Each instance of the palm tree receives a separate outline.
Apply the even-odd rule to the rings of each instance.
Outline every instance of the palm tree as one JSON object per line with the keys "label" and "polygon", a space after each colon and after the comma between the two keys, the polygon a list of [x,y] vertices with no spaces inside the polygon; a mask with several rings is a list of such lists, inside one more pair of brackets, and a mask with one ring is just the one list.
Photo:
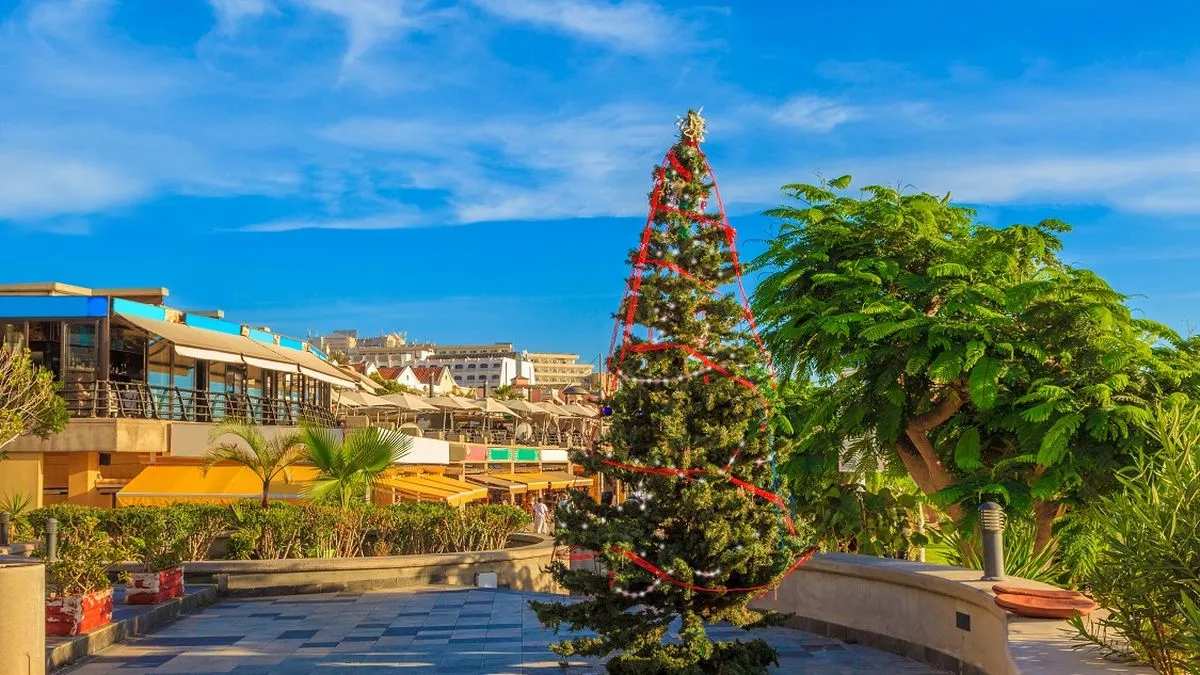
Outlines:
{"label": "palm tree", "polygon": [[376,427],[361,428],[348,433],[341,442],[330,428],[306,427],[301,431],[301,441],[307,449],[306,458],[318,471],[319,475],[307,488],[305,494],[318,502],[335,503],[346,509],[356,499],[364,496],[369,500],[371,488],[390,466],[408,454],[412,439],[397,432]]}
{"label": "palm tree", "polygon": [[500,400],[510,400],[519,398],[523,395],[510,384],[503,384],[492,389],[488,392],[491,397]]}
{"label": "palm tree", "polygon": [[[295,433],[281,434],[267,441],[255,425],[241,421],[227,421],[217,426],[210,435],[210,444],[214,444],[208,451],[201,473],[206,474],[212,466],[223,461],[235,462],[252,470],[262,483],[262,507],[268,507],[270,487],[273,480],[288,467],[302,459],[300,435]],[[237,437],[241,442],[217,442],[227,435]]]}

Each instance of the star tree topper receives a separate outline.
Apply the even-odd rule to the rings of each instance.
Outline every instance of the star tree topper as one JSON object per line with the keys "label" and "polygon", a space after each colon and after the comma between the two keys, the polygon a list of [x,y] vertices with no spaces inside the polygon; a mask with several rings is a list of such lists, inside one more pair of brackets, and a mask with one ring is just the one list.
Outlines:
{"label": "star tree topper", "polygon": [[704,141],[704,135],[706,131],[706,123],[700,113],[704,110],[702,106],[699,111],[694,111],[690,110],[685,117],[677,118],[676,124],[680,130],[681,136],[686,140],[699,143]]}

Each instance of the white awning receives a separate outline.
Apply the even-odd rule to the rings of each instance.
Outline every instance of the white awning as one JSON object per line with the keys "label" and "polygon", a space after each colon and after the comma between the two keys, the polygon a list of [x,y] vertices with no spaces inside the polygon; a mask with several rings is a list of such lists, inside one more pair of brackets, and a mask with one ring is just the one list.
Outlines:
{"label": "white awning", "polygon": [[297,364],[291,363],[292,364],[258,358],[245,355],[244,360],[246,364],[269,370],[288,373],[299,373],[300,369]]}
{"label": "white awning", "polygon": [[230,363],[243,363],[242,356],[238,354],[233,354],[214,350],[190,347],[184,345],[174,344],[175,352],[181,356],[197,359]]}
{"label": "white awning", "polygon": [[311,368],[304,366],[300,366],[300,372],[307,376],[330,384],[336,386],[344,388],[355,388],[353,383],[343,379],[331,376]]}

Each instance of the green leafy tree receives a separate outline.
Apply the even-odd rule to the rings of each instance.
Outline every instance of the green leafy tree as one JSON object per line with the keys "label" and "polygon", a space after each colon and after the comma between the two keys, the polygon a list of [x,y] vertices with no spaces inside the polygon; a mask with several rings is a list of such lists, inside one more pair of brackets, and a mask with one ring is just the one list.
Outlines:
{"label": "green leafy tree", "polygon": [[[240,421],[228,421],[217,426],[210,434],[210,446],[202,468],[205,474],[215,465],[221,462],[232,462],[243,465],[255,473],[262,485],[262,507],[268,507],[271,483],[288,467],[302,459],[300,435],[293,433],[284,433],[267,440],[255,425]],[[233,436],[237,441],[221,440]]]}
{"label": "green leafy tree", "polygon": [[767,212],[782,222],[777,236],[752,267],[768,271],[755,291],[755,308],[765,327],[764,336],[786,377],[815,380],[819,390],[798,422],[805,461],[837,462],[844,447],[869,447],[884,461],[899,462],[923,491],[945,501],[950,515],[960,521],[980,499],[995,499],[1036,518],[1039,547],[1050,542],[1052,523],[1069,507],[1114,487],[1113,472],[1128,463],[1139,442],[1147,405],[1163,392],[1196,390],[1195,346],[1161,325],[1132,316],[1124,298],[1091,271],[1070,266],[1058,257],[1066,224],[1056,220],[997,228],[977,223],[971,210],[930,194],[906,194],[884,187],[866,187],[861,198],[846,195],[849,175],[817,185],[790,184],[784,188],[798,203]]}
{"label": "green leafy tree", "polygon": [[28,349],[15,343],[1,343],[0,348],[0,460],[5,457],[4,447],[22,435],[33,435],[45,438],[62,430],[68,421],[68,414],[65,401],[57,395],[59,384],[55,382],[51,372],[34,364]]}
{"label": "green leafy tree", "polygon": [[[627,352],[627,359],[613,359],[625,382],[613,397],[608,453],[577,453],[574,460],[590,472],[604,474],[606,485],[621,481],[637,495],[622,505],[597,504],[581,494],[557,512],[556,543],[596,552],[608,573],[553,564],[551,570],[556,581],[582,600],[573,604],[533,603],[540,621],[550,627],[588,628],[598,635],[555,644],[558,654],[601,656],[620,651],[606,665],[612,673],[764,673],[776,654],[764,641],[712,643],[704,626],[722,621],[748,628],[771,618],[747,608],[754,593],[735,590],[774,584],[802,552],[802,541],[787,531],[780,509],[727,479],[731,476],[773,490],[769,436],[764,430],[760,394],[771,395],[762,358],[746,327],[744,310],[734,295],[711,292],[735,281],[736,271],[724,228],[703,217],[703,206],[713,187],[707,164],[697,145],[686,140],[701,122],[690,111],[673,152],[684,171],[665,168],[645,257],[664,263],[646,267],[637,294],[628,297],[617,316],[633,311],[633,323],[656,334],[655,340],[632,335],[630,350],[674,343],[688,346],[740,377],[759,381],[756,389],[710,371],[679,347]],[[628,465],[702,472],[706,478],[690,480],[633,469]],[[626,555],[636,554],[680,583],[661,582]],[[679,621],[679,643],[666,642],[670,625]],[[632,252],[631,263],[638,264],[639,251]]]}
{"label": "green leafy tree", "polygon": [[397,432],[376,427],[360,428],[346,434],[344,440],[340,440],[334,430],[318,427],[305,427],[301,433],[301,440],[306,449],[306,460],[318,469],[319,475],[307,488],[306,493],[318,502],[336,504],[348,509],[354,502],[365,499],[369,501],[371,489],[389,468],[409,453],[412,438]]}

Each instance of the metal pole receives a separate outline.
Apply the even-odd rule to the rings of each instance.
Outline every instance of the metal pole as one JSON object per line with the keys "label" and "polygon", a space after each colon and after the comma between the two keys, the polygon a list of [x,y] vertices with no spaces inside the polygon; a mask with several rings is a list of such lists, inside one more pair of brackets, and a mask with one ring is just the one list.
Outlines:
{"label": "metal pole", "polygon": [[46,520],[45,530],[46,542],[45,540],[46,556],[47,562],[53,562],[57,560],[58,529],[58,521],[52,517]]}
{"label": "metal pole", "polygon": [[10,543],[10,528],[11,514],[7,512],[0,512],[0,546],[8,546]]}
{"label": "metal pole", "polygon": [[1005,579],[1005,572],[1003,542],[1003,532],[1005,525],[1005,515],[1002,507],[994,502],[985,502],[979,506],[980,523],[982,532],[984,581],[999,581]]}

